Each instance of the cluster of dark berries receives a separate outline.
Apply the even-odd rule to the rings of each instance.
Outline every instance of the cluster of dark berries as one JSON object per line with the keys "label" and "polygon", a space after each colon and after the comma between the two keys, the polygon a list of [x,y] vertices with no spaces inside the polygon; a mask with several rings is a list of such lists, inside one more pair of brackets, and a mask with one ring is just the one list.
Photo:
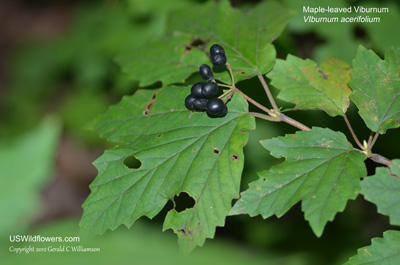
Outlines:
{"label": "cluster of dark berries", "polygon": [[[186,107],[190,110],[206,111],[209,116],[216,117],[222,117],[226,115],[228,111],[228,109],[224,102],[218,98],[213,98],[216,94],[218,90],[218,85],[214,82],[198,82],[192,86],[191,90],[191,94],[186,97],[185,102]],[[226,62],[226,58],[224,49],[218,44],[215,44],[210,48],[212,64],[217,65],[224,65]],[[211,81],[214,79],[214,75],[209,65],[204,64],[200,66],[200,75],[207,81]]]}

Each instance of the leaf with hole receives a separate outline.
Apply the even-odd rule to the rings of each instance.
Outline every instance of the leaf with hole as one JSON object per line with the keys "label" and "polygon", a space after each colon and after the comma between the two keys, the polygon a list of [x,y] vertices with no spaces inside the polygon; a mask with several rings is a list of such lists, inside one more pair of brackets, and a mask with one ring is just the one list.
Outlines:
{"label": "leaf with hole", "polygon": [[372,131],[384,134],[387,129],[396,128],[400,126],[400,60],[400,47],[391,49],[385,56],[385,60],[383,60],[371,50],[367,50],[360,45],[356,57],[353,61],[353,68],[351,72],[351,80],[348,85],[353,89],[353,93],[350,98],[355,103],[359,110],[360,115],[366,124]]}
{"label": "leaf with hole", "polygon": [[272,80],[271,84],[281,90],[277,98],[296,104],[295,108],[300,109],[317,109],[322,110],[331,116],[344,115],[349,105],[350,101],[349,97],[351,93],[351,89],[346,85],[350,79],[350,67],[347,63],[335,58],[329,58],[324,60],[319,66],[311,60],[303,60],[294,56],[289,55],[286,60],[282,60],[278,59],[273,70],[267,76]]}
{"label": "leaf with hole", "polygon": [[164,37],[162,40],[154,42],[143,47],[137,48],[129,52],[123,53],[115,57],[116,62],[122,67],[122,71],[129,75],[131,79],[139,80],[139,86],[148,86],[160,80],[164,85],[175,83],[180,83],[184,82],[186,78],[193,73],[199,71],[199,66],[210,62],[204,52],[197,48],[186,48],[191,43],[192,39],[190,35],[183,33],[176,32],[168,36]]}
{"label": "leaf with hole", "polygon": [[[122,53],[116,57],[117,63],[121,65],[123,71],[134,79],[140,80],[140,85],[144,86],[152,84],[157,80],[161,81],[164,85],[182,82],[193,73],[198,71],[200,65],[212,63],[209,57],[209,49],[213,43],[220,43],[226,51],[227,61],[231,64],[235,80],[238,81],[270,71],[275,61],[275,50],[272,43],[281,33],[289,20],[295,14],[274,1],[263,3],[246,12],[232,8],[229,2],[225,0],[218,3],[211,1],[205,5],[194,6],[172,13],[169,20],[168,27],[169,35],[161,40],[129,52]],[[213,66],[213,72],[215,78],[227,83],[232,80],[224,66]]]}
{"label": "leaf with hole", "polygon": [[369,246],[359,249],[357,255],[353,256],[349,260],[345,265],[366,265],[364,264],[373,265],[395,265],[399,264],[400,260],[400,232],[398,231],[389,230],[383,233],[383,238],[373,238],[371,242],[372,244]]}
{"label": "leaf with hole", "polygon": [[393,225],[400,225],[400,174],[399,170],[400,164],[400,160],[398,159],[396,160],[392,160],[392,165],[391,163],[390,169],[381,167],[377,168],[375,175],[365,178],[361,183],[361,191],[364,195],[365,199],[377,205],[378,212],[382,214],[390,216],[390,223]]}
{"label": "leaf with hole", "polygon": [[342,133],[322,128],[315,127],[308,131],[302,131],[295,134],[275,138],[261,142],[266,149],[270,150],[272,155],[278,158],[285,157],[285,161],[269,170],[259,173],[260,179],[251,183],[249,189],[241,194],[241,198],[234,206],[231,212],[232,215],[246,213],[252,216],[260,214],[265,218],[275,215],[279,218],[288,211],[296,202],[302,201],[302,209],[314,232],[317,236],[321,236],[323,229],[327,222],[332,220],[337,212],[343,211],[348,199],[355,199],[360,188],[360,178],[366,176],[366,169],[363,161],[367,157],[353,148]]}
{"label": "leaf with hole", "polygon": [[[178,236],[182,249],[189,251],[197,245],[202,245],[206,238],[213,238],[217,226],[223,226],[231,207],[231,201],[239,195],[240,182],[243,166],[243,148],[248,138],[247,130],[255,129],[254,118],[248,115],[248,107],[245,100],[239,95],[234,95],[229,104],[230,112],[224,118],[210,118],[203,112],[192,112],[187,110],[184,103],[186,95],[190,93],[190,87],[168,86],[158,90],[140,90],[132,96],[127,96],[94,122],[93,129],[103,137],[122,144],[108,150],[94,163],[99,172],[97,177],[90,186],[91,194],[83,205],[84,213],[81,222],[82,229],[94,233],[103,233],[108,229],[114,229],[123,224],[129,227],[141,216],[152,218],[160,212],[169,200],[182,193],[189,195],[195,202],[193,207],[179,212],[173,209],[168,212],[164,224],[164,230],[173,229]],[[141,162],[139,168],[129,168],[124,164],[125,158],[132,156]]]}

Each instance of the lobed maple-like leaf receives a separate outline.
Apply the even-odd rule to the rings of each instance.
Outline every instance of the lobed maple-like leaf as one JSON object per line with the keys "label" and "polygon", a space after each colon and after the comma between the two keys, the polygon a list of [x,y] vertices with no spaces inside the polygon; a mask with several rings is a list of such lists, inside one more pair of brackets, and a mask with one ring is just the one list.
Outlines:
{"label": "lobed maple-like leaf", "polygon": [[349,260],[345,265],[396,265],[400,264],[400,232],[398,231],[390,230],[383,233],[383,238],[373,238],[371,241],[372,245],[359,249],[357,255],[353,256]]}
{"label": "lobed maple-like leaf", "polygon": [[308,220],[315,234],[320,237],[327,222],[332,220],[337,212],[344,210],[347,200],[356,198],[360,187],[360,178],[366,176],[366,169],[364,163],[366,156],[354,149],[342,133],[322,128],[315,127],[308,131],[302,131],[295,134],[275,138],[261,142],[264,147],[269,150],[273,156],[287,158],[284,162],[266,171],[259,173],[260,179],[251,183],[248,190],[241,194],[241,199],[237,201],[230,214],[242,214],[246,213],[252,216],[260,214],[265,218],[275,215],[279,217],[286,213],[297,202],[302,201],[302,209],[305,213],[305,219]]}
{"label": "lobed maple-like leaf", "polygon": [[[171,14],[167,28],[169,34],[161,40],[120,55],[116,57],[117,63],[121,65],[123,71],[128,74],[131,78],[139,80],[141,86],[149,85],[158,80],[165,84],[180,83],[199,69],[200,64],[212,64],[209,55],[209,47],[216,42],[224,47],[228,61],[231,65],[234,77],[236,81],[268,72],[274,64],[276,53],[272,43],[281,33],[289,20],[293,16],[293,12],[289,11],[278,3],[269,1],[258,5],[254,8],[246,12],[232,8],[228,0],[216,2],[211,1],[206,4],[186,8]],[[230,82],[231,78],[224,66],[213,68],[215,78],[226,83]]]}
{"label": "lobed maple-like leaf", "polygon": [[122,67],[122,71],[130,76],[132,79],[139,80],[139,86],[145,86],[150,85],[160,80],[164,85],[175,83],[182,83],[191,74],[199,70],[199,65],[210,62],[205,53],[199,49],[192,49],[188,50],[186,46],[190,43],[192,37],[188,34],[177,32],[165,37],[161,40],[153,43],[119,55],[115,57],[115,61]]}
{"label": "lobed maple-like leaf", "polygon": [[400,48],[393,48],[385,54],[385,60],[383,60],[371,50],[367,50],[360,45],[356,57],[353,61],[353,68],[351,71],[351,80],[348,85],[353,89],[353,93],[350,98],[355,103],[359,110],[360,115],[366,124],[372,131],[384,134],[387,129],[400,127]]}
{"label": "lobed maple-like leaf", "polygon": [[[207,4],[196,8],[189,8],[172,14],[168,27],[170,31],[180,30],[199,37],[208,43],[206,50],[207,53],[211,45],[217,43],[224,47],[228,61],[231,65],[235,80],[238,81],[260,74],[264,74],[271,70],[275,62],[276,53],[272,43],[281,33],[290,19],[294,16],[294,12],[288,10],[278,3],[273,1],[264,2],[245,12],[240,11],[231,7],[230,2],[225,0],[218,3],[211,1]],[[216,79],[226,82],[230,82],[230,77],[226,71],[220,71],[218,67],[214,67]]]}
{"label": "lobed maple-like leaf", "polygon": [[309,59],[303,60],[289,54],[286,60],[277,59],[274,69],[267,76],[273,81],[270,83],[280,90],[278,98],[296,104],[295,108],[300,109],[317,109],[322,110],[331,116],[344,115],[349,105],[350,101],[349,97],[351,93],[351,89],[346,85],[350,80],[350,67],[347,63],[335,58],[329,58],[324,60],[319,66],[313,61]]}
{"label": "lobed maple-like leaf", "polygon": [[361,183],[361,191],[364,195],[365,199],[377,205],[378,212],[382,214],[390,216],[390,223],[393,225],[400,225],[400,161],[398,158],[397,160],[393,160],[390,169],[380,167],[376,169],[375,175],[365,178]]}
{"label": "lobed maple-like leaf", "polygon": [[[232,198],[238,198],[244,158],[242,149],[248,138],[248,133],[243,131],[255,128],[254,118],[248,115],[248,107],[246,101],[239,95],[234,95],[228,105],[229,113],[224,118],[209,118],[205,112],[192,112],[186,109],[184,103],[185,98],[190,92],[190,87],[168,86],[158,90],[140,90],[132,96],[126,97],[94,122],[93,127],[101,136],[115,142],[122,142],[123,144],[108,150],[94,163],[99,172],[97,177],[90,186],[91,194],[83,205],[84,211],[80,227],[94,233],[102,233],[109,229],[114,229],[123,224],[129,227],[141,216],[153,217],[160,212],[169,200],[173,200],[175,196],[185,192],[194,199],[195,203],[193,207],[180,212],[173,209],[168,212],[163,229],[173,229],[178,235],[180,245],[186,251],[204,243],[205,239],[213,237],[217,226],[223,226],[226,217],[230,210]],[[142,163],[139,168],[128,168],[123,161],[132,155]]]}

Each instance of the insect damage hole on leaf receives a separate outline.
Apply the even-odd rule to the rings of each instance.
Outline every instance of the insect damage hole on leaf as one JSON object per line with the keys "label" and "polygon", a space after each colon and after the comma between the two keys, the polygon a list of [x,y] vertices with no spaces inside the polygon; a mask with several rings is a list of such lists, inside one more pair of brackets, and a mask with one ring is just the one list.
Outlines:
{"label": "insect damage hole on leaf", "polygon": [[232,154],[231,157],[234,162],[235,162],[239,159],[239,155],[235,154]]}
{"label": "insect damage hole on leaf", "polygon": [[129,156],[128,156],[123,160],[123,164],[130,169],[136,169],[140,168],[142,164],[140,160],[138,160],[135,156],[131,155]]}
{"label": "insect damage hole on leaf", "polygon": [[186,54],[190,52],[191,50],[196,48],[200,50],[204,51],[207,45],[210,41],[208,40],[204,40],[197,36],[196,36],[192,38],[189,44],[185,45],[185,48],[184,53]]}
{"label": "insect damage hole on leaf", "polygon": [[218,149],[214,147],[213,153],[214,151],[215,154],[219,154],[220,153],[219,149]]}
{"label": "insect damage hole on leaf", "polygon": [[173,200],[174,204],[174,210],[178,212],[181,212],[187,209],[193,208],[195,206],[196,202],[193,197],[192,197],[186,192],[182,192],[177,195],[175,195]]}
{"label": "insect damage hole on leaf", "polygon": [[151,98],[151,101],[147,104],[146,108],[143,113],[146,116],[148,116],[153,105],[157,96],[157,94],[159,90],[158,88],[153,94]]}

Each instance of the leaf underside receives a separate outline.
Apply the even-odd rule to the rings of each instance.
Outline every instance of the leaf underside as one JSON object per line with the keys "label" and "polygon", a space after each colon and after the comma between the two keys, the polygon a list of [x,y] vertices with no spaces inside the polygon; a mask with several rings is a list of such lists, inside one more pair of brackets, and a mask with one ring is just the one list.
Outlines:
{"label": "leaf underside", "polygon": [[351,80],[348,85],[353,89],[353,93],[350,98],[356,105],[359,110],[360,115],[366,124],[372,131],[384,134],[387,129],[400,127],[400,48],[392,48],[385,56],[385,60],[383,60],[372,51],[360,46],[357,53],[356,57],[353,61],[353,68],[351,72]]}
{"label": "leaf underside", "polygon": [[378,211],[380,213],[386,215],[390,217],[390,223],[393,225],[400,225],[400,160],[398,159],[392,161],[392,164],[389,169],[380,167],[376,169],[376,174],[370,177],[365,178],[361,183],[361,191],[364,195],[365,199],[377,205]]}
{"label": "leaf underside", "polygon": [[398,231],[389,230],[383,233],[383,238],[373,238],[371,246],[369,246],[359,249],[357,255],[350,258],[350,260],[344,265],[366,265],[364,264],[373,265],[396,265],[400,263],[400,232]]}
{"label": "leaf underside", "polygon": [[337,212],[343,211],[348,199],[355,199],[360,188],[360,178],[366,176],[366,171],[364,163],[365,156],[353,148],[342,133],[322,128],[315,127],[310,131],[298,132],[293,135],[288,135],[261,142],[264,147],[269,150],[273,156],[287,158],[284,162],[266,171],[259,173],[260,179],[250,184],[249,189],[241,194],[241,198],[233,207],[231,214],[241,214],[246,213],[252,216],[260,214],[265,218],[275,215],[279,217],[286,213],[297,202],[302,201],[302,209],[305,213],[305,219],[308,220],[315,234],[320,237],[327,222],[332,220]]}
{"label": "leaf underside", "polygon": [[311,60],[303,60],[294,56],[289,55],[286,60],[282,60],[278,59],[274,68],[267,76],[272,80],[271,84],[281,90],[277,98],[296,104],[295,108],[300,109],[317,109],[322,110],[331,116],[344,115],[349,105],[350,101],[349,97],[351,93],[351,89],[346,85],[350,80],[350,67],[347,63],[335,58],[329,58],[324,60],[319,66]]}
{"label": "leaf underside", "polygon": [[[209,47],[216,42],[224,47],[228,61],[231,65],[236,82],[260,74],[264,74],[270,71],[275,61],[276,53],[272,43],[281,33],[289,20],[293,16],[293,12],[289,11],[278,3],[269,1],[258,5],[249,11],[243,12],[231,7],[229,1],[222,1],[218,2],[210,1],[209,3],[184,9],[171,14],[167,27],[168,35],[162,40],[120,55],[116,57],[117,63],[121,65],[122,69],[134,79],[139,79],[141,86],[150,85],[157,80],[161,81],[164,85],[183,82],[189,76],[198,70],[201,64],[212,64],[209,55]],[[231,80],[225,66],[214,66],[213,70],[215,78],[228,84]]]}
{"label": "leaf underside", "polygon": [[[254,129],[254,118],[248,115],[247,104],[240,95],[235,95],[228,104],[229,112],[224,118],[210,118],[203,112],[189,112],[184,105],[184,99],[190,92],[190,87],[169,86],[158,90],[140,90],[132,96],[123,98],[121,102],[111,107],[107,113],[99,117],[93,124],[93,129],[109,141],[125,143],[108,150],[94,163],[99,172],[97,177],[90,186],[91,194],[83,205],[84,211],[81,223],[83,229],[93,233],[102,233],[109,229],[114,229],[123,224],[129,227],[141,216],[152,218],[162,210],[166,203],[184,191],[195,200],[193,207],[180,212],[173,209],[168,212],[164,224],[164,230],[173,229],[178,236],[181,247],[188,252],[197,245],[202,245],[206,239],[214,236],[216,226],[223,226],[231,207],[231,201],[239,195],[240,180],[243,167],[243,148],[248,138],[248,133],[243,131]],[[123,161],[132,155],[142,163],[139,168],[128,168]]]}

